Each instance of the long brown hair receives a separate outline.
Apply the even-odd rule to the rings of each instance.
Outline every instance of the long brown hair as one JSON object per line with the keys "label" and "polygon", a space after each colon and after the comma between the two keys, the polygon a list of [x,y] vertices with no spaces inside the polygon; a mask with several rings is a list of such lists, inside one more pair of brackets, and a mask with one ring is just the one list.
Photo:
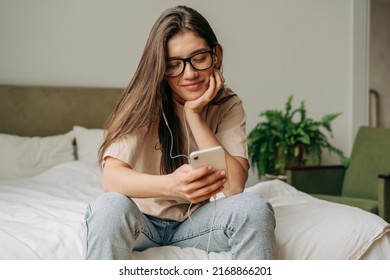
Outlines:
{"label": "long brown hair", "polygon": [[[117,105],[110,116],[106,124],[106,129],[105,138],[99,150],[99,161],[102,162],[104,153],[109,146],[123,136],[133,132],[143,127],[148,127],[152,121],[159,120],[159,124],[158,135],[162,154],[160,170],[162,174],[167,174],[172,172],[184,163],[184,159],[180,157],[173,159],[170,158],[170,137],[169,132],[162,117],[162,112],[164,112],[171,127],[174,139],[173,154],[182,154],[183,145],[181,140],[182,132],[177,120],[174,108],[171,91],[167,83],[165,73],[166,69],[167,49],[167,41],[176,34],[185,30],[197,33],[200,37],[204,38],[209,47],[213,48],[218,45],[222,49],[215,34],[206,19],[199,13],[193,9],[185,6],[176,6],[165,11],[157,20],[151,30],[147,41],[138,67],[132,79],[119,100]],[[217,65],[221,67],[222,61]]]}

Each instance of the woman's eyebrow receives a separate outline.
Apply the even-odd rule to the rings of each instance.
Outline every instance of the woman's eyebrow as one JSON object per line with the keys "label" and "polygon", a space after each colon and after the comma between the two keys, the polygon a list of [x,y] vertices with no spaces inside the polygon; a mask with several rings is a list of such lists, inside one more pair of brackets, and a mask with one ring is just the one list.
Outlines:
{"label": "woman's eyebrow", "polygon": [[[195,54],[205,51],[210,51],[210,48],[206,47],[204,48],[202,48],[194,51],[190,53],[191,54],[187,57],[189,57]],[[168,57],[168,60],[177,59],[185,59],[182,57],[178,56],[174,56],[172,57]]]}

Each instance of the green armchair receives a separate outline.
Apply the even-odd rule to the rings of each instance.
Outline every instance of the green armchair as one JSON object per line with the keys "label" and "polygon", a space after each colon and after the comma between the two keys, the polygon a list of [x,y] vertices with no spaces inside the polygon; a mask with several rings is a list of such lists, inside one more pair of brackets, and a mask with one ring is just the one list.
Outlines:
{"label": "green armchair", "polygon": [[390,129],[383,128],[361,127],[359,130],[354,143],[348,167],[338,166],[322,166],[287,168],[287,183],[302,191],[310,194],[318,198],[338,203],[354,206],[378,215],[388,222],[390,222]]}

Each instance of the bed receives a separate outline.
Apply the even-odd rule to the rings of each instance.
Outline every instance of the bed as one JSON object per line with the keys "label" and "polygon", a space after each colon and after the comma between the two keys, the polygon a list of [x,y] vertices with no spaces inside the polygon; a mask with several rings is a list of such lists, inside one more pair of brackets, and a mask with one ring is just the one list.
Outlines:
{"label": "bed", "polygon": [[[116,102],[122,90],[117,88],[95,88],[0,85],[0,149],[2,156],[0,160],[0,259],[11,260],[30,259],[60,260],[83,259],[84,214],[87,204],[102,193],[101,174],[96,164],[98,148],[103,138],[103,124]],[[312,259],[321,260],[374,259],[390,259],[390,225],[377,216],[359,209],[314,198],[279,180],[260,182],[253,186],[247,187],[245,191],[256,193],[268,199],[274,208],[276,220],[276,230],[277,259],[298,260]],[[218,260],[231,258],[230,252],[210,253],[194,248],[179,248],[166,246],[133,253],[136,260],[154,259],[207,259]]]}

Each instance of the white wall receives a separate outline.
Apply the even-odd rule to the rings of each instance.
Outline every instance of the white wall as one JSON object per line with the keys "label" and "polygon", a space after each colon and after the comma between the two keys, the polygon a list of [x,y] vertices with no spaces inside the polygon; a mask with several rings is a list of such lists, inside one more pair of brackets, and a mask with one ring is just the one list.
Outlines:
{"label": "white wall", "polygon": [[[288,96],[294,94],[296,104],[305,99],[309,116],[317,120],[327,113],[342,112],[341,116],[333,123],[334,135],[333,143],[349,154],[357,126],[367,123],[366,103],[367,77],[366,56],[367,48],[364,42],[367,38],[366,27],[369,0],[243,0],[237,1],[215,0],[192,0],[183,1],[161,0],[151,1],[139,0],[135,1],[117,0],[109,1],[79,0],[0,0],[0,83],[87,86],[107,86],[124,87],[135,70],[152,24],[165,8],[178,4],[186,4],[195,8],[208,18],[224,48],[224,74],[227,82],[242,98],[247,112],[249,132],[259,120],[258,113],[271,108],[282,108]],[[325,163],[337,163],[336,159],[325,154]],[[257,177],[252,174],[247,184],[256,183]]]}

